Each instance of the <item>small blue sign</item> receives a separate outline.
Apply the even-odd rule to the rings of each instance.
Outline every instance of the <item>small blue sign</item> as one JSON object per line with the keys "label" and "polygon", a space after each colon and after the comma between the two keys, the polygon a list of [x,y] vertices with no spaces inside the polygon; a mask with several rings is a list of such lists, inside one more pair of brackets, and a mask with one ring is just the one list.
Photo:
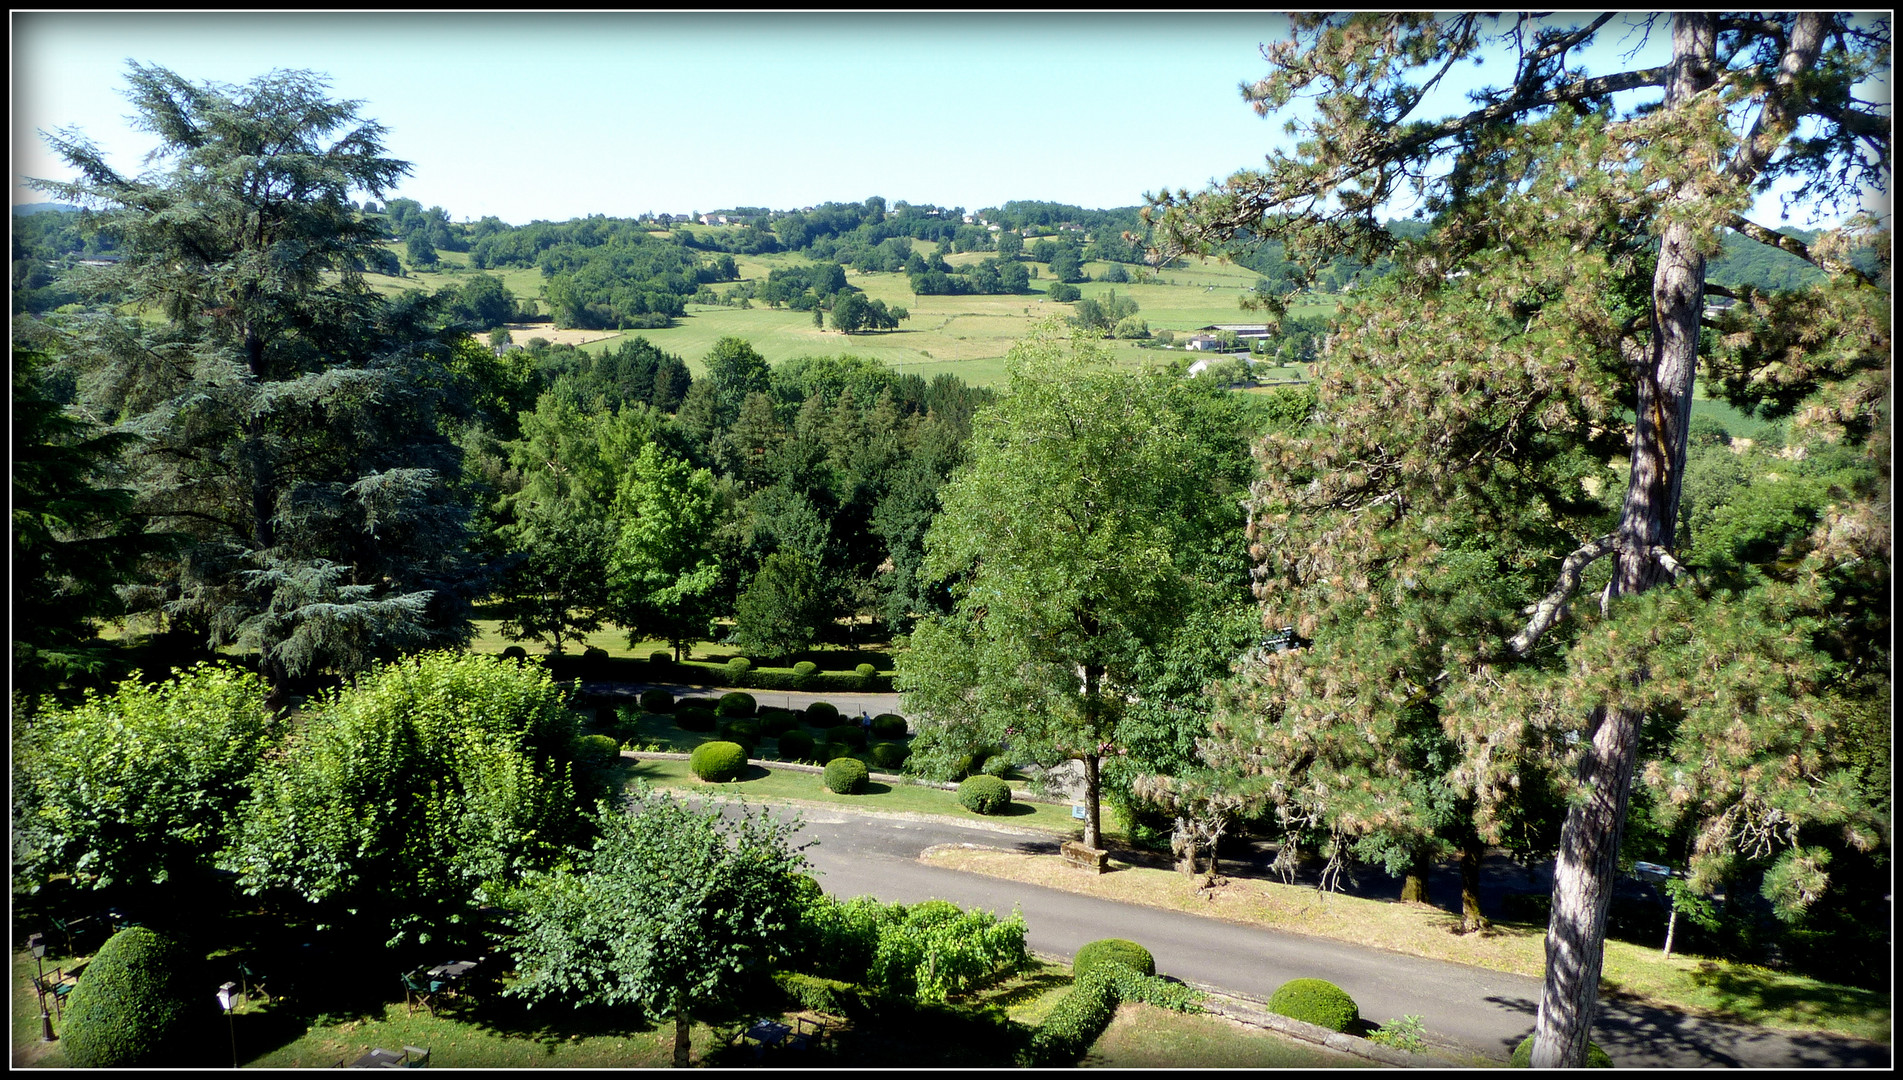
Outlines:
{"label": "small blue sign", "polygon": [[1083,819],[1086,817],[1083,805],[1073,805],[1071,808],[1073,819]]}

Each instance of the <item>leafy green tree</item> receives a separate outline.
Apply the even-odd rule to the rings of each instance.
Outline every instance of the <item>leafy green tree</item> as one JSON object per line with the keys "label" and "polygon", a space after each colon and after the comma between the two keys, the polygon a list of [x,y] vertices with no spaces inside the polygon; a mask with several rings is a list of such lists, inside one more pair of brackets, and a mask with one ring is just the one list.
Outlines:
{"label": "leafy green tree", "polygon": [[1024,250],[1023,239],[1019,233],[1008,230],[998,233],[995,240],[997,253],[1002,258],[1013,259],[1023,254]]}
{"label": "leafy green tree", "polygon": [[518,500],[514,507],[514,521],[502,532],[515,558],[496,589],[501,634],[511,640],[544,642],[559,656],[567,643],[584,643],[587,635],[601,628],[614,601],[607,572],[615,536],[608,517],[569,500]]}
{"label": "leafy green tree", "polygon": [[410,234],[405,243],[405,252],[408,263],[413,268],[430,268],[439,264],[439,257],[428,232],[419,230]]}
{"label": "leafy green tree", "polygon": [[790,839],[798,823],[781,821],[766,811],[729,820],[716,808],[700,810],[637,783],[621,808],[599,807],[598,837],[579,869],[533,878],[522,887],[514,954],[521,978],[505,992],[528,1000],[629,1007],[640,1017],[675,1021],[674,1066],[689,1066],[691,1021],[720,1018],[762,987],[775,964],[788,953],[801,912],[798,874],[807,864]]}
{"label": "leafy green tree", "polygon": [[617,536],[608,568],[614,594],[615,621],[628,632],[630,645],[651,636],[669,641],[678,662],[694,644],[710,636],[722,573],[713,549],[718,504],[712,474],[666,454],[650,442],[636,459],[616,498]]}
{"label": "leafy green tree", "polygon": [[364,941],[395,949],[452,937],[471,922],[477,908],[498,898],[524,875],[566,860],[570,845],[582,839],[578,798],[592,798],[570,773],[579,725],[547,670],[478,654],[437,652],[375,668],[321,702],[278,754],[267,758],[238,820],[237,836],[225,861],[248,894],[299,904]]}
{"label": "leafy green tree", "polygon": [[1050,271],[1052,276],[1062,283],[1073,284],[1089,280],[1083,271],[1078,251],[1068,244],[1056,247],[1049,260]]}
{"label": "leafy green tree", "polygon": [[1064,339],[1049,324],[1011,351],[1005,392],[975,417],[966,463],[940,493],[944,504],[925,540],[925,577],[948,583],[956,604],[951,616],[922,618],[898,661],[897,682],[920,725],[914,762],[943,773],[975,746],[1003,741],[1050,764],[1076,758],[1084,764],[1085,842],[1100,846],[1100,759],[1122,747],[1132,679],[1144,656],[1164,648],[1186,614],[1205,601],[1205,552],[1242,526],[1237,496],[1249,464],[1237,415],[1228,397],[1200,382],[1118,372],[1100,345],[1082,335]]}
{"label": "leafy green tree", "polygon": [[90,693],[76,706],[47,708],[14,730],[13,874],[16,888],[34,890],[63,873],[85,888],[135,887],[181,898],[206,885],[206,873],[232,833],[237,810],[249,794],[249,778],[278,737],[277,727],[264,703],[265,688],[256,677],[228,667],[202,664],[155,685],[129,679],[108,694]]}
{"label": "leafy green tree", "polygon": [[[1671,60],[1657,67],[1588,75],[1578,60],[1615,14],[1571,21],[1372,14],[1298,16],[1292,40],[1266,50],[1272,72],[1244,94],[1266,116],[1304,92],[1321,100],[1299,146],[1198,196],[1158,196],[1146,210],[1167,250],[1216,250],[1244,236],[1276,238],[1310,276],[1329,261],[1393,251],[1394,292],[1343,319],[1333,352],[1362,372],[1322,386],[1326,435],[1270,446],[1256,512],[1267,610],[1333,652],[1329,682],[1300,684],[1308,659],[1264,664],[1264,718],[1289,731],[1352,701],[1438,699],[1484,829],[1497,830],[1524,778],[1557,769],[1565,803],[1533,1064],[1581,1065],[1596,999],[1608,902],[1635,775],[1702,820],[1692,873],[1707,882],[1731,852],[1785,850],[1768,873],[1799,907],[1822,884],[1821,860],[1799,838],[1804,827],[1843,828],[1865,845],[1867,812],[1826,751],[1847,684],[1829,679],[1828,651],[1807,654],[1770,628],[1823,616],[1834,590],[1807,593],[1776,573],[1761,587],[1703,595],[1696,584],[1661,589],[1684,569],[1676,543],[1694,377],[1699,368],[1733,400],[1779,414],[1816,400],[1806,419],[1824,435],[1877,446],[1890,349],[1884,294],[1829,256],[1851,245],[1845,232],[1814,249],[1743,217],[1752,191],[1783,177],[1801,180],[1805,199],[1839,206],[1888,181],[1888,106],[1867,106],[1853,90],[1888,64],[1888,20],[1810,11],[1768,16],[1692,13],[1670,16]],[[1472,523],[1487,489],[1517,537],[1480,555],[1521,573],[1558,559],[1555,581],[1480,600],[1461,620],[1477,624],[1429,665],[1392,665],[1393,641],[1364,640],[1423,583],[1438,590],[1442,549],[1466,543],[1472,524],[1439,520],[1451,508]],[[1775,297],[1746,292],[1700,355],[1708,268],[1723,231],[1773,245],[1835,272],[1816,289]],[[1536,554],[1526,491],[1513,482],[1529,446],[1552,463],[1629,458],[1623,505],[1603,519],[1556,506],[1557,541]],[[1510,85],[1475,92],[1476,108],[1438,121],[1410,117],[1446,65],[1497,53],[1516,64]],[[1835,546],[1822,537],[1793,559],[1807,577],[1860,591],[1874,584],[1846,566],[1887,565],[1887,545],[1840,523]],[[1431,242],[1399,239],[1372,219],[1401,183],[1419,185],[1438,226]],[[1559,620],[1580,587],[1598,589],[1602,611]],[[1627,108],[1612,95],[1641,88],[1664,93]],[[1848,503],[1842,522],[1869,521],[1871,499]],[[1646,744],[1666,747],[1656,767],[1637,768]],[[1425,180],[1419,167],[1446,154],[1452,167]],[[1666,16],[1637,17],[1648,33]]]}
{"label": "leafy green tree", "polygon": [[291,677],[331,668],[354,670],[375,657],[468,639],[467,602],[476,582],[466,555],[468,507],[451,479],[460,473],[459,453],[438,419],[458,403],[427,303],[379,300],[360,276],[379,239],[378,225],[357,216],[345,194],[356,188],[379,194],[409,169],[383,153],[381,124],[357,119],[357,102],[328,100],[321,77],[307,72],[273,72],[241,88],[188,82],[168,70],[132,63],[128,75],[138,125],[161,140],[148,159],[170,165],[164,172],[122,177],[93,143],[69,129],[48,136],[52,149],[81,174],[75,182],[32,181],[54,197],[102,207],[93,221],[119,236],[126,256],[96,276],[99,293],[165,318],[159,325],[101,315],[73,321],[64,362],[87,374],[88,406],[144,439],[128,460],[141,514],[156,527],[188,534],[190,546],[153,588],[130,594],[136,610],[161,611],[177,626],[205,634],[209,644],[252,646],[276,696]]}
{"label": "leafy green tree", "polygon": [[818,638],[822,625],[829,620],[830,606],[819,567],[798,550],[781,550],[767,556],[758,572],[738,600],[732,639],[741,649],[761,655],[785,657],[806,649]]}
{"label": "leafy green tree", "polygon": [[712,385],[718,407],[720,426],[724,427],[736,417],[747,395],[756,392],[767,392],[770,388],[770,371],[766,360],[745,340],[733,337],[723,337],[717,341],[706,357],[707,381]]}

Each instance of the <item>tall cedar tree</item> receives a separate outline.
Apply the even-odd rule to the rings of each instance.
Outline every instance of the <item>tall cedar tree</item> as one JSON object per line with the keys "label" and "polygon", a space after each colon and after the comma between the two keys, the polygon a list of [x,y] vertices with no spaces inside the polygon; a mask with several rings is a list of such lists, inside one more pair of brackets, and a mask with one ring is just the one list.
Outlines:
{"label": "tall cedar tree", "polygon": [[[1307,92],[1319,104],[1299,146],[1198,195],[1164,193],[1145,209],[1165,247],[1206,252],[1269,235],[1311,267],[1344,250],[1371,259],[1394,244],[1372,217],[1405,184],[1424,196],[1439,228],[1431,244],[1399,246],[1394,294],[1346,314],[1326,361],[1318,436],[1268,440],[1252,523],[1266,617],[1326,646],[1261,659],[1252,675],[1282,729],[1322,719],[1330,702],[1371,723],[1434,700],[1466,760],[1451,774],[1475,794],[1485,823],[1521,779],[1556,761],[1569,767],[1533,1064],[1582,1065],[1594,1011],[1611,886],[1641,743],[1666,747],[1641,778],[1662,788],[1659,803],[1702,818],[1692,872],[1708,875],[1728,850],[1788,848],[1765,883],[1798,907],[1822,887],[1821,859],[1795,844],[1802,826],[1837,825],[1854,847],[1876,842],[1832,753],[1844,667],[1828,646],[1844,622],[1831,609],[1843,589],[1887,592],[1888,296],[1840,261],[1847,230],[1809,248],[1745,218],[1753,192],[1780,178],[1801,180],[1806,197],[1835,208],[1885,185],[1890,167],[1888,106],[1859,99],[1858,84],[1888,69],[1888,19],[1808,12],[1638,16],[1645,33],[1669,23],[1671,59],[1658,67],[1589,76],[1580,53],[1613,19],[1365,14],[1297,16],[1292,39],[1264,49],[1272,72],[1243,93],[1266,116]],[[1674,548],[1700,339],[1707,380],[1733,400],[1865,451],[1880,490],[1847,491],[1755,589],[1666,588],[1683,570]],[[1492,630],[1436,640],[1429,620],[1416,642],[1378,641],[1381,610],[1405,605],[1417,583],[1441,592],[1472,558],[1445,558],[1489,520],[1505,522],[1504,543],[1477,556],[1548,582],[1491,606]],[[1818,262],[1830,280],[1796,295],[1741,294],[1729,313],[1708,319],[1705,266],[1729,231]],[[1610,432],[1629,469],[1621,508],[1588,532],[1570,497],[1553,502],[1547,526],[1572,536],[1542,553],[1533,542],[1539,506],[1516,504],[1559,476],[1566,442],[1598,459]],[[1510,85],[1474,92],[1472,111],[1434,121],[1411,115],[1453,65],[1491,55],[1515,64]],[[1599,590],[1601,611],[1560,622],[1581,585]],[[1431,643],[1440,663],[1413,664]],[[1888,657],[1885,637],[1860,643]]]}
{"label": "tall cedar tree", "polygon": [[32,181],[55,199],[93,206],[126,255],[95,281],[104,297],[164,316],[159,327],[105,313],[67,321],[59,352],[83,371],[89,406],[142,439],[132,457],[139,512],[159,527],[188,534],[192,543],[156,585],[133,596],[134,604],[207,636],[209,644],[256,647],[262,673],[280,697],[289,678],[329,668],[353,671],[380,655],[467,640],[466,506],[448,479],[459,475],[459,454],[437,423],[457,384],[443,368],[448,343],[429,333],[427,305],[381,302],[360,279],[378,244],[378,226],[357,216],[347,196],[356,189],[379,195],[409,168],[383,153],[381,124],[357,119],[358,102],[329,100],[323,78],[310,72],[272,72],[242,87],[191,83],[167,70],[130,63],[128,78],[137,124],[161,140],[146,160],[169,166],[133,178],[113,170],[98,147],[70,128],[46,136],[53,149],[80,174],[75,182]]}

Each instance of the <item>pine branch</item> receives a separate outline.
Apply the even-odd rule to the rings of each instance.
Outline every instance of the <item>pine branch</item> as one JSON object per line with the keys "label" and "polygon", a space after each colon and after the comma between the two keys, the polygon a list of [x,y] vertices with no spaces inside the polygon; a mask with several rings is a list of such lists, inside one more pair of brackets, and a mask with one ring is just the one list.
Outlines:
{"label": "pine branch", "polygon": [[1532,617],[1526,626],[1506,644],[1516,656],[1526,656],[1536,642],[1556,621],[1577,588],[1584,570],[1596,560],[1616,550],[1618,535],[1614,533],[1596,539],[1572,553],[1563,561],[1558,582],[1551,592],[1526,611]]}

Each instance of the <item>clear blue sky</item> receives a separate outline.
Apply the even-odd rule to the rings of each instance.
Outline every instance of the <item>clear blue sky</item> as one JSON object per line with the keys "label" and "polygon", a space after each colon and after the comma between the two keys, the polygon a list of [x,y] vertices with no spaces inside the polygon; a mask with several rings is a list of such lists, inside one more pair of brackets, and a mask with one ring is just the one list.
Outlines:
{"label": "clear blue sky", "polygon": [[[510,223],[584,215],[706,211],[741,205],[781,208],[871,196],[976,209],[1014,199],[1043,199],[1092,207],[1130,206],[1161,187],[1198,189],[1238,168],[1255,165],[1282,136],[1280,122],[1258,118],[1241,100],[1237,85],[1266,73],[1258,47],[1284,35],[1283,17],[1263,14],[733,14],[271,14],[15,13],[12,17],[14,202],[45,201],[18,186],[20,176],[69,177],[35,132],[74,126],[101,145],[117,168],[133,172],[155,141],[126,124],[125,61],[164,66],[191,80],[244,83],[275,67],[328,73],[334,97],[362,99],[361,113],[388,126],[387,151],[414,166],[396,193],[467,219],[493,214]],[[1463,108],[1457,92],[1448,94],[1439,113]],[[1607,47],[1606,69],[1627,63]]]}

